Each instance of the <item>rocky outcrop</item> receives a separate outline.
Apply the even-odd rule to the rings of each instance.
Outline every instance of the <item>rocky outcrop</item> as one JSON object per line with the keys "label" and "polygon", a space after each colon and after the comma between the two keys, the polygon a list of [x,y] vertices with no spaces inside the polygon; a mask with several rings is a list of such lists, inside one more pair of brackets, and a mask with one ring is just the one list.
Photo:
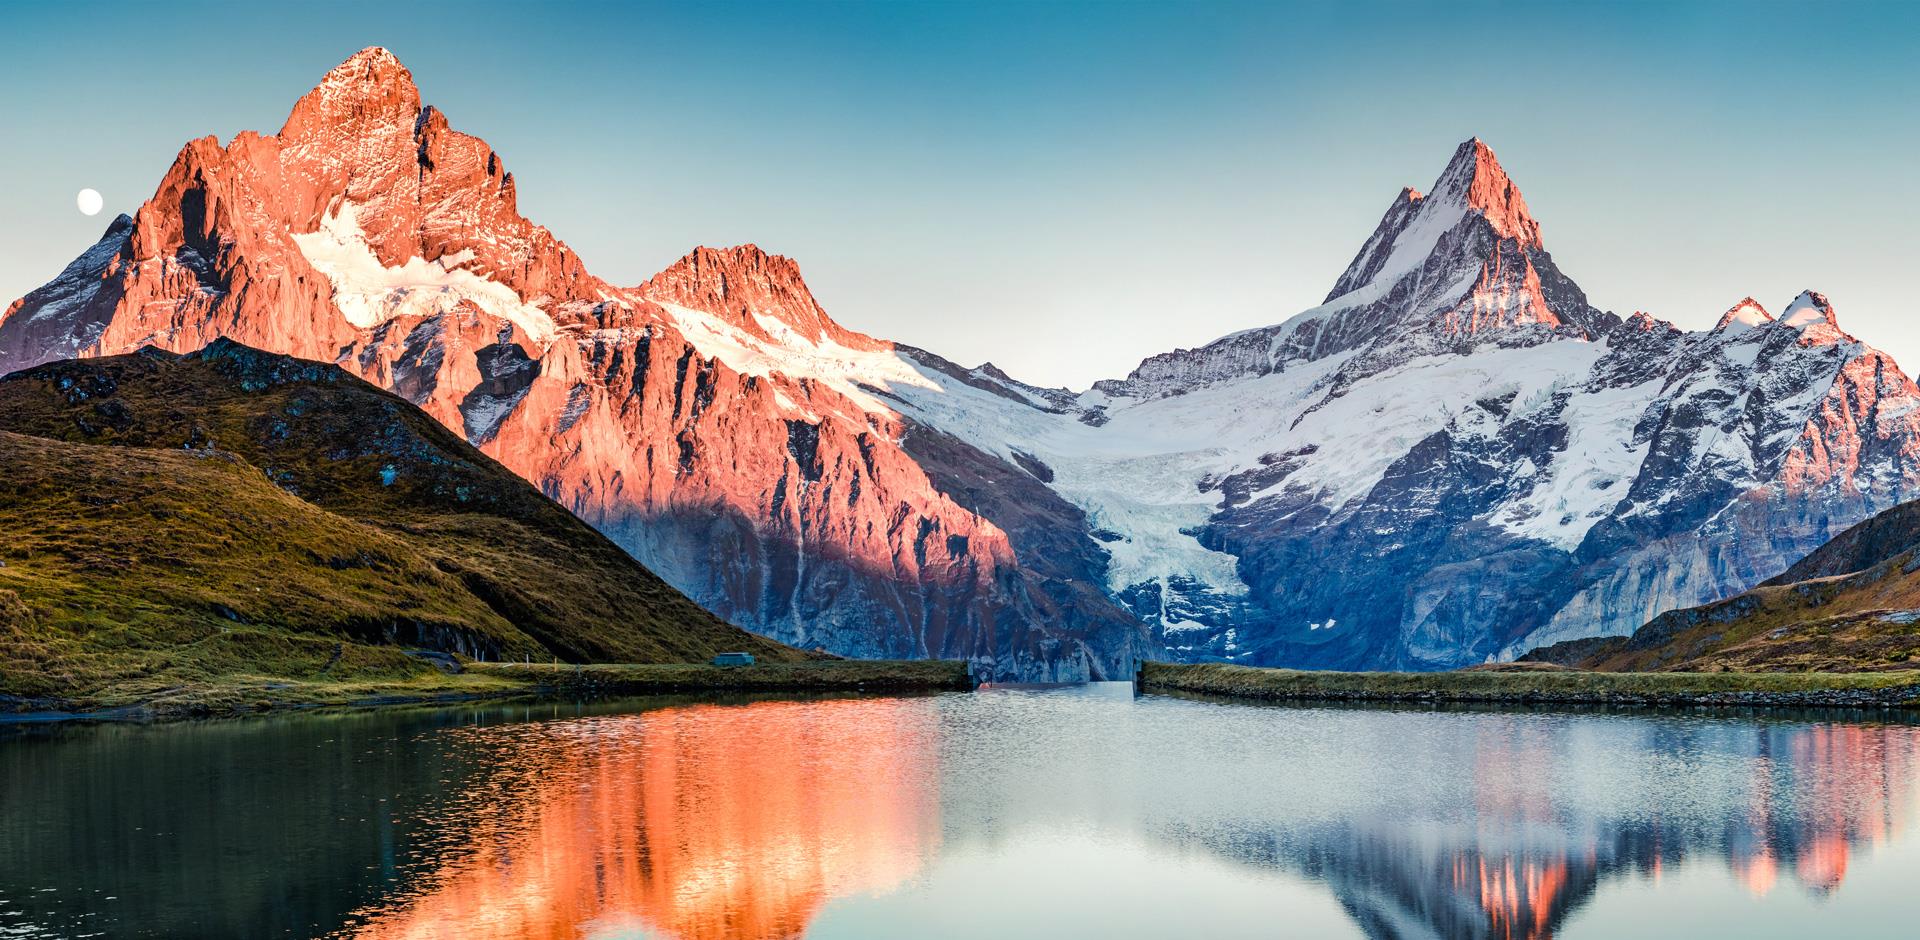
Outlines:
{"label": "rocky outcrop", "polygon": [[766,253],[752,244],[726,249],[698,248],[638,288],[639,293],[651,299],[717,315],[732,326],[763,341],[776,342],[791,338],[814,346],[827,341],[850,349],[873,350],[890,348],[888,344],[847,329],[831,319],[810,293],[794,260]]}

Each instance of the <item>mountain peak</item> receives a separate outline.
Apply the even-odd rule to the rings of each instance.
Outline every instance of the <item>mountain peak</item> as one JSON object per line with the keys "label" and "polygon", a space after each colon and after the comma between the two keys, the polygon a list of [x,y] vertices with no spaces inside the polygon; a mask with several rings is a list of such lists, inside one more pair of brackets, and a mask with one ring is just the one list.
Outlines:
{"label": "mountain peak", "polygon": [[318,87],[337,91],[371,87],[394,87],[417,90],[410,72],[390,50],[380,46],[369,46],[355,53],[327,73]]}
{"label": "mountain peak", "polygon": [[811,294],[795,261],[749,243],[728,248],[698,247],[638,288],[638,292],[653,300],[720,315],[749,334],[768,339],[779,339],[772,334],[780,323],[807,342],[817,344],[829,340],[853,348],[876,348],[881,342],[844,328],[832,320]]}
{"label": "mountain peak", "polygon": [[1756,300],[1749,296],[1736,303],[1725,312],[1713,328],[1714,333],[1740,332],[1748,329],[1770,325],[1775,318]]}
{"label": "mountain peak", "polygon": [[1522,195],[1500,164],[1492,149],[1477,136],[1460,144],[1434,187],[1431,197],[1457,200],[1467,208],[1481,213],[1501,237],[1517,239],[1526,249],[1543,247],[1538,223],[1531,215]]}
{"label": "mountain peak", "polygon": [[1837,317],[1832,306],[1825,295],[1809,289],[1800,293],[1781,315],[1779,323],[1803,331],[1810,327],[1821,324],[1838,329]]}
{"label": "mountain peak", "polygon": [[294,107],[280,133],[281,138],[304,141],[323,128],[343,126],[355,127],[370,123],[398,118],[413,120],[420,111],[421,102],[418,89],[409,70],[385,47],[372,46],[359,51],[331,70]]}
{"label": "mountain peak", "polygon": [[1459,145],[1429,193],[1405,186],[1395,198],[1376,229],[1327,296],[1326,303],[1370,284],[1388,285],[1424,263],[1441,242],[1442,236],[1469,215],[1483,217],[1496,237],[1511,240],[1522,251],[1543,249],[1540,227],[1532,217],[1519,190],[1501,166],[1490,147],[1476,137]]}

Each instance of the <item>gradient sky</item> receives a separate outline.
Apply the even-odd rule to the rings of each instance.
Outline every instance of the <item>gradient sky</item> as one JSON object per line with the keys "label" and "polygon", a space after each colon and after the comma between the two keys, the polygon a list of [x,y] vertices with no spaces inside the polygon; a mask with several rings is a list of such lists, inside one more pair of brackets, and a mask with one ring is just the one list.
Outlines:
{"label": "gradient sky", "polygon": [[[1484,137],[1523,190],[1557,262],[1601,306],[1702,328],[1748,293],[1776,312],[1803,287],[1828,292],[1846,328],[1920,370],[1920,317],[1913,284],[1920,251],[1920,3],[1348,3],[428,4],[7,4],[1,41],[0,294],[9,300],[46,281],[97,237],[113,214],[138,207],[188,138],[278,129],[294,101],[340,60],[368,44],[392,48],[456,128],[486,138],[516,175],[522,212],[568,241],[599,276],[636,284],[696,246],[753,242],[797,259],[820,301],[845,325],[974,364],[990,359],[1027,381],[1075,386],[1127,372],[1142,356],[1283,319],[1319,302],[1403,184],[1426,190],[1460,140]],[[100,189],[108,209],[91,219],[73,207],[79,188]]]}

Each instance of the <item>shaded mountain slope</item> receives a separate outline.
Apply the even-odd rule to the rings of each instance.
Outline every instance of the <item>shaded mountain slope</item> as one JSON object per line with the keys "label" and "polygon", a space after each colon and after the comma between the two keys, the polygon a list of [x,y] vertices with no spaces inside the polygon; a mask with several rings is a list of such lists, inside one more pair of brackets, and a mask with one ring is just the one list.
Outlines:
{"label": "shaded mountain slope", "polygon": [[1567,641],[1530,652],[1521,659],[1609,671],[1784,671],[1870,671],[1913,668],[1920,663],[1920,500],[1890,508],[1846,530],[1779,575],[1746,592],[1710,604],[1666,612],[1628,636]]}
{"label": "shaded mountain slope", "polygon": [[9,536],[0,548],[1,690],[15,695],[83,698],[110,685],[127,695],[236,671],[268,675],[406,674],[427,667],[397,650],[407,646],[486,659],[658,662],[699,661],[720,650],[742,649],[779,660],[806,656],[720,621],[654,576],[619,548],[405,401],[330,366],[263,353],[222,339],[187,357],[151,350],[131,355],[47,364],[0,380],[0,524]]}

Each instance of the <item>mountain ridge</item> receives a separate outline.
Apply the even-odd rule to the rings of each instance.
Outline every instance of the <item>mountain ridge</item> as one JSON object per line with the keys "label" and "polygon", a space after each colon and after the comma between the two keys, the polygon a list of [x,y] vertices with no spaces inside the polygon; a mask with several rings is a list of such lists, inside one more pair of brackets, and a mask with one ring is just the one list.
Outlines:
{"label": "mountain ridge", "polygon": [[970,658],[997,678],[1124,677],[1142,656],[1342,667],[1440,668],[1514,656],[1559,637],[1626,632],[1663,610],[1734,593],[1771,576],[1842,528],[1920,488],[1920,392],[1889,357],[1844,333],[1824,296],[1795,298],[1788,330],[1762,311],[1702,333],[1596,309],[1552,257],[1518,187],[1483,140],[1461,143],[1427,195],[1402,189],[1321,307],[1140,363],[1129,376],[1078,392],[1033,387],[987,365],[972,369],[838,325],[807,288],[796,262],[752,247],[698,248],[641,285],[623,289],[594,277],[552,233],[518,215],[511,176],[484,141],[452,130],[390,53],[371,48],[348,60],[297,104],[280,136],[191,141],[142,210],[0,319],[0,366],[150,343],[185,352],[220,336],[341,366],[420,405],[722,617],[784,642],[857,656]]}

